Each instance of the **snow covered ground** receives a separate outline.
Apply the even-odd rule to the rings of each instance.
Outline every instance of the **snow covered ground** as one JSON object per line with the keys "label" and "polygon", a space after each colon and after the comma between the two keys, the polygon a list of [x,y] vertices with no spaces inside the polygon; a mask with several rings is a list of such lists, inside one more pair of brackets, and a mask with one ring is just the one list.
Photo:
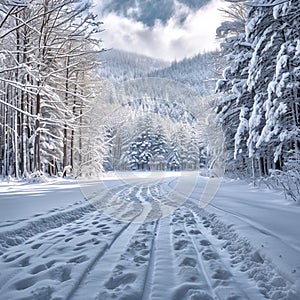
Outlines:
{"label": "snow covered ground", "polygon": [[300,299],[300,206],[287,202],[281,194],[253,187],[241,181],[224,180],[212,201],[203,209],[199,206],[200,198],[209,179],[188,173],[124,174],[118,177],[109,176],[102,181],[84,182],[53,180],[48,183],[32,184],[0,182],[0,299],[57,299],[63,299],[182,300],[187,299],[200,300],[223,299],[229,300],[248,299],[280,299],[295,300]]}

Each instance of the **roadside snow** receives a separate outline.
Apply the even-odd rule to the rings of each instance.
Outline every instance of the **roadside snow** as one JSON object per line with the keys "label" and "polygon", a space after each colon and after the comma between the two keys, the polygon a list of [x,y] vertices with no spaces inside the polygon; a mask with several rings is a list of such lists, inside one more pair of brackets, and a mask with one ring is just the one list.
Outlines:
{"label": "roadside snow", "polygon": [[77,180],[53,179],[46,183],[29,183],[17,181],[0,181],[0,203],[1,207],[0,212],[0,221],[2,225],[6,222],[11,223],[20,219],[27,219],[38,214],[43,214],[51,210],[62,208],[64,208],[69,205],[73,205],[77,203],[82,202],[84,198],[79,188]]}
{"label": "roadside snow", "polygon": [[261,256],[265,257],[277,267],[278,272],[296,284],[300,290],[300,237],[299,231],[300,225],[300,206],[291,201],[287,201],[281,193],[251,186],[241,181],[232,181],[228,180],[223,183],[214,199],[205,210],[214,213],[226,224],[231,225],[239,234],[247,239],[257,249]]}

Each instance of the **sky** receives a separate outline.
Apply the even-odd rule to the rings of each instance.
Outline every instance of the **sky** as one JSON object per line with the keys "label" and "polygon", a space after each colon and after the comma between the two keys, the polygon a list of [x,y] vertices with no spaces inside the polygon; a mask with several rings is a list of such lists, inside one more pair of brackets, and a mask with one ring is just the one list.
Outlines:
{"label": "sky", "polygon": [[218,46],[215,37],[216,28],[222,23],[222,14],[219,10],[225,3],[221,0],[152,0],[152,3],[147,0],[94,0],[96,11],[103,23],[103,31],[101,35],[104,48],[114,48],[146,55],[151,57],[163,59],[169,61],[182,59],[186,57],[190,57],[204,51],[215,50]]}

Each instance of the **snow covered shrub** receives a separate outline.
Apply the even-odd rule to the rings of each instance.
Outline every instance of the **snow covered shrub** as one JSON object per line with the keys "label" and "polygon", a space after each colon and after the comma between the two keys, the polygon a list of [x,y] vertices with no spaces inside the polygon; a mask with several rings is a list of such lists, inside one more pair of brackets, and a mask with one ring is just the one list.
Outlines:
{"label": "snow covered shrub", "polygon": [[262,178],[261,180],[268,188],[273,189],[280,189],[284,191],[285,198],[287,199],[291,199],[296,202],[300,204],[300,174],[299,170],[295,169],[291,169],[286,171],[278,170],[270,170],[270,176]]}
{"label": "snow covered shrub", "polygon": [[28,182],[31,183],[47,183],[48,181],[47,177],[46,177],[42,171],[35,171],[37,172],[33,172],[28,178]]}
{"label": "snow covered shrub", "polygon": [[298,203],[300,203],[300,174],[299,170],[293,169],[285,172],[280,170],[273,170],[272,169],[270,178],[265,181],[265,182],[268,186],[275,187],[281,186],[282,187],[284,192],[287,199],[291,199]]}

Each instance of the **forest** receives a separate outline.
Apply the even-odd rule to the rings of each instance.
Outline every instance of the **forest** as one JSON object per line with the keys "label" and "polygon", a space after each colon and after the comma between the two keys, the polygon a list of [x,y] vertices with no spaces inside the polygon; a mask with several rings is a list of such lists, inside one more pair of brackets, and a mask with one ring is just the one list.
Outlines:
{"label": "forest", "polygon": [[36,172],[45,172],[50,175],[63,174],[70,168],[74,169],[75,160],[82,167],[93,151],[87,140],[89,138],[85,132],[89,122],[89,112],[101,89],[96,69],[99,64],[98,55],[102,50],[101,41],[97,37],[97,33],[101,32],[101,24],[91,10],[91,3],[87,1],[62,1],[50,0],[38,1],[1,1],[0,21],[0,54],[1,60],[0,95],[0,144],[1,162],[0,171],[3,177],[14,176],[18,178],[25,178]]}
{"label": "forest", "polygon": [[254,179],[266,178],[269,185],[282,185],[288,195],[295,200],[299,197],[299,158],[300,137],[299,133],[300,115],[299,63],[300,45],[299,27],[300,21],[300,3],[296,1],[275,0],[271,1],[264,0],[252,2],[229,0],[230,4],[226,13],[230,18],[218,28],[217,35],[221,42],[221,47],[226,55],[228,63],[223,72],[223,78],[218,81],[216,90],[222,94],[216,106],[217,113],[223,126],[226,141],[227,165],[227,173],[245,174]]}
{"label": "forest", "polygon": [[[282,185],[288,195],[295,199],[299,193],[299,132],[300,112],[299,65],[300,45],[299,28],[300,4],[293,0],[271,0],[249,1],[223,0],[228,4],[222,11],[226,19],[217,30],[216,37],[220,45],[220,50],[169,63],[133,54],[111,50],[106,51],[101,40],[102,23],[93,11],[91,1],[20,0],[1,2],[0,21],[0,52],[1,64],[0,87],[0,153],[1,157],[0,174],[4,177],[26,178],[43,174],[65,176],[70,173],[75,176],[88,175],[114,169],[131,170],[193,170],[204,167],[210,168],[212,147],[207,144],[207,129],[191,116],[205,101],[206,109],[212,110],[223,131],[226,171],[230,176],[251,178],[255,181],[263,180],[267,185]],[[178,83],[179,90],[183,84],[189,91],[177,99],[178,89],[165,89],[150,78],[160,78]],[[194,103],[188,106],[184,98],[194,99]],[[194,98],[187,94],[196,92],[198,96]]]}

